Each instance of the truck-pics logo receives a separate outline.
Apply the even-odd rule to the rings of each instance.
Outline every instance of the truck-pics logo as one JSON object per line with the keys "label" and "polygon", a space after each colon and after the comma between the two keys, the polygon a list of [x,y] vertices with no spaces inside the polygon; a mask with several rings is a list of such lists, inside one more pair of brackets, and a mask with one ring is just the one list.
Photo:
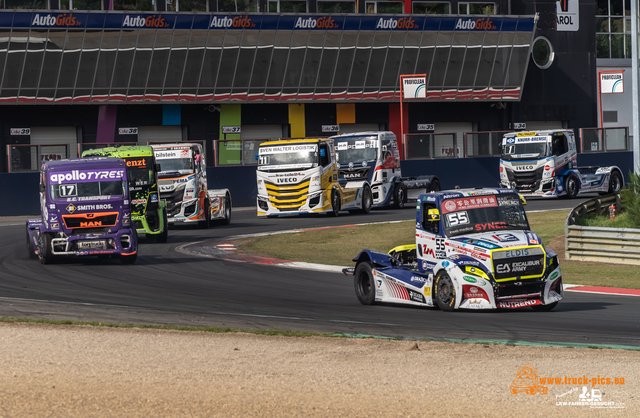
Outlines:
{"label": "truck-pics logo", "polygon": [[313,28],[322,29],[339,29],[339,25],[333,18],[329,16],[330,17],[323,17],[315,18],[311,17],[304,19],[301,17],[297,18],[294,28],[297,29],[315,29]]}
{"label": "truck-pics logo", "polygon": [[243,17],[242,15],[231,18],[226,16],[222,17],[213,16],[211,21],[210,28],[252,28],[256,26],[248,15]]}
{"label": "truck-pics logo", "polygon": [[68,16],[66,13],[60,14],[56,16],[51,14],[43,15],[36,13],[34,17],[32,22],[32,26],[45,26],[66,27],[81,26],[82,24],[71,12]]}
{"label": "truck-pics logo", "polygon": [[534,368],[532,364],[526,362],[526,364],[518,368],[516,378],[512,381],[510,389],[512,394],[516,394],[522,392],[532,395],[539,393],[545,396],[548,392],[548,387],[540,385],[540,381],[537,368]]}

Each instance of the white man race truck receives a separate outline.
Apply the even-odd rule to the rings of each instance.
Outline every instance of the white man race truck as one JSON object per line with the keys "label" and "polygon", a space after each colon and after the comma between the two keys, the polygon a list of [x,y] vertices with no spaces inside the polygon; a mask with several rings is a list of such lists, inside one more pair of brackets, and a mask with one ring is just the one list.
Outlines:
{"label": "white man race truck", "polygon": [[572,130],[540,130],[542,131],[516,132],[505,134],[502,141],[502,150],[500,162],[500,187],[512,189],[525,196],[558,197],[574,198],[581,192],[598,192],[602,194],[619,192],[624,185],[624,178],[621,171],[617,166],[599,167],[577,167],[577,152],[574,134]]}
{"label": "white man race truck", "polygon": [[337,165],[339,173],[339,181],[342,187],[361,189],[366,187],[372,189],[373,207],[393,206],[402,209],[407,201],[414,201],[422,194],[441,190],[440,181],[436,175],[426,175],[415,177],[402,177],[396,136],[393,132],[385,131],[351,133],[330,137],[334,140],[337,154]]}
{"label": "white man race truck", "polygon": [[257,216],[272,216],[309,213],[326,213],[330,216],[337,216],[340,210],[355,212],[369,213],[372,205],[371,187],[351,188],[344,187],[339,183],[334,142],[329,138],[284,140],[261,143],[256,157],[259,164],[257,170]]}
{"label": "white man race truck", "polygon": [[166,207],[169,224],[184,223],[197,223],[202,228],[208,228],[213,221],[223,224],[229,224],[231,217],[231,197],[228,189],[222,189],[212,190],[208,189],[206,167],[202,145],[192,143],[152,144],[156,160],[160,167],[158,175],[159,180],[160,198],[166,201]]}

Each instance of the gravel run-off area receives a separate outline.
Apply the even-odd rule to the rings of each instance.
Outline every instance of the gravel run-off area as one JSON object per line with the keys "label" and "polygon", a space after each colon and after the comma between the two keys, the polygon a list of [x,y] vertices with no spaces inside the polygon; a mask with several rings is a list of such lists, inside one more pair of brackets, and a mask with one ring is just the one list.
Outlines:
{"label": "gravel run-off area", "polygon": [[[576,348],[534,347],[396,340],[265,336],[249,334],[112,328],[86,326],[0,323],[0,417],[91,416],[222,416],[226,417],[277,416],[297,417],[310,416],[403,416],[575,417],[594,416],[640,417],[640,351]],[[526,362],[537,368],[539,377],[624,377],[625,385],[596,384],[602,399],[599,409],[586,405],[558,405],[558,401],[578,403],[583,384],[547,385],[548,394],[511,393],[510,388],[519,368]]]}

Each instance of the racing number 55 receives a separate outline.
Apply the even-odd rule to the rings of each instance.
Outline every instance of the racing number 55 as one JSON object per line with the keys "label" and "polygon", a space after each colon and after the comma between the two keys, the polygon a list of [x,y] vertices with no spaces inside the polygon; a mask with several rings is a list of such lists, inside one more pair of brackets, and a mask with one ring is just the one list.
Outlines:
{"label": "racing number 55", "polygon": [[447,218],[449,225],[450,226],[454,226],[461,225],[469,223],[467,212],[458,212],[454,213],[448,214]]}

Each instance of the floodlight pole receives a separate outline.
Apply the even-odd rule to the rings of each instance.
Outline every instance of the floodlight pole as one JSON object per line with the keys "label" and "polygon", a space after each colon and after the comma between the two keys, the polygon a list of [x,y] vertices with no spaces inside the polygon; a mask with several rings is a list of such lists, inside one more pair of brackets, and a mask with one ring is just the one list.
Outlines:
{"label": "floodlight pole", "polygon": [[638,0],[631,0],[631,36],[632,82],[632,117],[633,139],[633,161],[634,171],[637,175],[640,171],[640,130],[638,102],[638,22]]}

